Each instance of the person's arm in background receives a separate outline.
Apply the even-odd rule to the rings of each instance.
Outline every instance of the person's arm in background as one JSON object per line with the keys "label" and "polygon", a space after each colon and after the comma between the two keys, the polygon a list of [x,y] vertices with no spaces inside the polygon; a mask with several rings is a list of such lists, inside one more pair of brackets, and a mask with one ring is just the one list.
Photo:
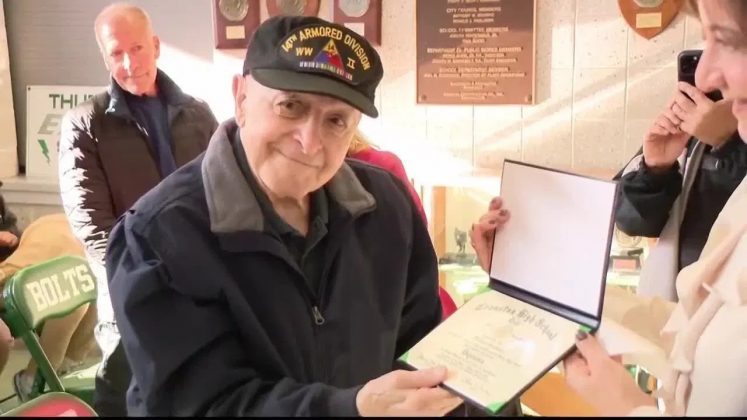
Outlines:
{"label": "person's arm in background", "polygon": [[673,204],[681,191],[682,185],[682,175],[679,170],[679,165],[675,162],[670,169],[662,173],[655,173],[648,168],[642,154],[636,156],[625,169],[629,171],[618,178],[620,183],[615,220],[618,228],[626,234],[633,236],[658,237],[667,221]]}
{"label": "person's arm in background", "polygon": [[619,178],[620,185],[615,220],[619,229],[625,233],[632,236],[658,237],[667,221],[673,204],[682,190],[682,175],[677,160],[686,149],[690,135],[679,129],[681,121],[671,109],[675,101],[674,97],[667,105],[666,109],[657,117],[645,135],[641,150],[615,178]]}
{"label": "person's arm in background", "polygon": [[62,203],[73,233],[83,244],[87,255],[97,264],[103,264],[109,232],[116,221],[109,185],[99,159],[96,145],[91,132],[90,115],[80,110],[72,110],[65,114],[62,121],[59,148],[59,178]]}
{"label": "person's arm in background", "polygon": [[417,222],[418,215],[416,206],[412,206],[413,229],[407,280],[407,289],[396,349],[397,356],[401,355],[412,347],[441,322],[442,316],[442,307],[438,292],[438,264],[436,254],[425,224]]}
{"label": "person's arm in background", "polygon": [[[427,228],[428,223],[422,202],[419,196],[413,186],[400,159],[394,153],[372,149],[368,151],[371,163],[377,164],[391,173],[403,182]],[[439,287],[439,297],[441,302],[442,318],[446,319],[457,310],[457,306],[453,299],[443,287]]]}
{"label": "person's arm in background", "polygon": [[639,153],[616,178],[620,177],[620,192],[616,217],[617,226],[627,234],[635,236],[658,237],[668,219],[672,206],[682,189],[682,175],[677,160],[687,147],[692,147],[696,140],[714,147],[718,147],[731,137],[736,130],[737,121],[731,113],[731,102],[723,100],[714,102],[695,87],[684,82],[680,82],[674,95],[663,112],[658,116],[645,136]]}
{"label": "person's arm in background", "polygon": [[8,256],[14,252],[18,245],[21,233],[17,225],[17,218],[10,210],[6,208],[4,198],[0,194],[0,261],[5,260]]}
{"label": "person's arm in background", "polygon": [[377,150],[373,148],[365,151],[365,155],[361,156],[360,159],[389,171],[404,183],[424,222],[427,227],[427,220],[423,205],[407,174],[402,161],[394,153],[387,151]]}

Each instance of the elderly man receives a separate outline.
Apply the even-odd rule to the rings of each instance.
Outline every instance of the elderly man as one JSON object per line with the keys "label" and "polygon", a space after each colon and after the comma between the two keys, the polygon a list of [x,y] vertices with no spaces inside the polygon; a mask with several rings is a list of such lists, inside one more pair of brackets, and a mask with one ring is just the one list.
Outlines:
{"label": "elderly man", "polygon": [[160,51],[160,41],[153,32],[148,15],[139,7],[118,2],[105,8],[95,20],[95,33],[105,64],[112,77],[109,89],[68,113],[62,123],[60,145],[60,181],[63,205],[74,233],[85,244],[85,250],[98,281],[98,323],[95,335],[105,357],[96,384],[96,409],[102,415],[122,415],[126,414],[125,397],[130,375],[119,341],[119,335],[112,311],[103,264],[108,235],[116,220],[145,193],[180,166],[190,161],[204,151],[218,123],[206,103],[185,94],[156,64]]}
{"label": "elderly man", "polygon": [[248,48],[242,76],[234,77],[235,118],[220,125],[203,157],[188,164],[143,197],[113,230],[107,261],[114,308],[134,378],[128,394],[128,414],[175,416],[215,415],[236,416],[259,415],[314,416],[359,415],[444,415],[462,402],[437,385],[447,376],[444,368],[413,372],[393,369],[396,359],[439,323],[441,313],[438,293],[436,256],[420,214],[403,183],[388,172],[344,158],[362,113],[375,117],[374,92],[384,73],[378,54],[365,39],[345,27],[316,18],[283,16],[268,19],[258,28]]}

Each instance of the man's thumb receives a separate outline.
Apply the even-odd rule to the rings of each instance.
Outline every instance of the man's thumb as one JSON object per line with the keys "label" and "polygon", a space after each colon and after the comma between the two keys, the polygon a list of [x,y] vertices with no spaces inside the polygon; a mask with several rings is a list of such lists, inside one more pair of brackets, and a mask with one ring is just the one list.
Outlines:
{"label": "man's thumb", "polygon": [[447,376],[447,369],[444,367],[434,367],[432,368],[414,371],[405,371],[398,379],[398,388],[412,389],[432,387],[437,386],[445,380]]}

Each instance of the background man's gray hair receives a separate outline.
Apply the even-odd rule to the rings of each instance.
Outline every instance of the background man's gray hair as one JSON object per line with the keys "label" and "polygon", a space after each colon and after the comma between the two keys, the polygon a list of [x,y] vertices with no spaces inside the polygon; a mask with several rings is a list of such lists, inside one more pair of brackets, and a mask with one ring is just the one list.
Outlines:
{"label": "background man's gray hair", "polygon": [[151,19],[146,11],[140,7],[127,2],[116,2],[104,8],[97,16],[94,23],[94,29],[97,43],[100,49],[103,51],[99,33],[101,25],[109,18],[113,16],[126,16],[133,17],[137,19],[142,19],[146,24],[146,29],[152,32]]}

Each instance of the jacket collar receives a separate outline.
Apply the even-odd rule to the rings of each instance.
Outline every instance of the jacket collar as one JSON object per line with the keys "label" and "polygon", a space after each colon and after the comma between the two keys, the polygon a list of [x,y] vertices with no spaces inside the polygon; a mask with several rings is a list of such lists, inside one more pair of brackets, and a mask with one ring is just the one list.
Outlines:
{"label": "jacket collar", "polygon": [[[160,93],[166,101],[168,108],[169,120],[171,120],[178,110],[180,108],[189,102],[190,97],[182,92],[180,87],[161,70],[157,69],[156,84]],[[134,120],[134,117],[127,104],[124,91],[112,77],[108,90],[110,98],[105,113],[119,117]]]}
{"label": "jacket collar", "polygon": [[[266,222],[256,197],[244,177],[239,167],[231,145],[231,138],[239,128],[233,118],[221,123],[209,143],[201,168],[210,220],[211,231],[216,234],[228,234],[246,231],[264,231]],[[347,164],[343,162],[342,166],[325,187],[329,198],[335,202],[354,217],[372,210],[376,204],[374,197],[363,187],[354,172]]]}

